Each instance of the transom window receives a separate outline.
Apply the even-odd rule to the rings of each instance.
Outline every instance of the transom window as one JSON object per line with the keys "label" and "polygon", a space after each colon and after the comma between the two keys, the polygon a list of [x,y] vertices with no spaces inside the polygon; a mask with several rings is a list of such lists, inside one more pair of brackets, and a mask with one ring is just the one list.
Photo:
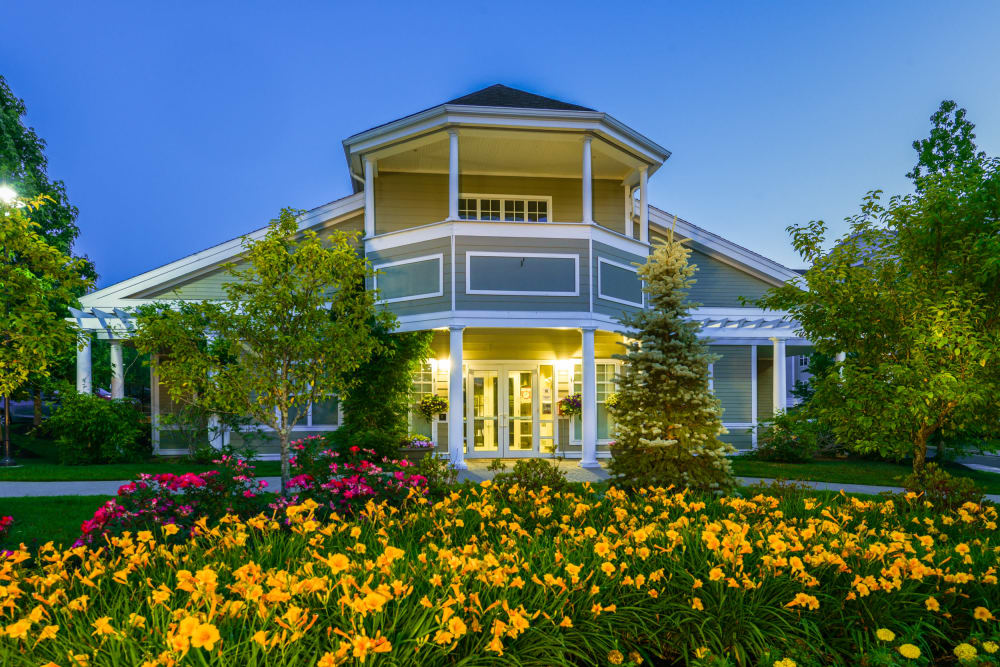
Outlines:
{"label": "transom window", "polygon": [[463,194],[459,200],[459,218],[465,220],[519,222],[549,222],[552,218],[551,197],[508,195],[483,195]]}

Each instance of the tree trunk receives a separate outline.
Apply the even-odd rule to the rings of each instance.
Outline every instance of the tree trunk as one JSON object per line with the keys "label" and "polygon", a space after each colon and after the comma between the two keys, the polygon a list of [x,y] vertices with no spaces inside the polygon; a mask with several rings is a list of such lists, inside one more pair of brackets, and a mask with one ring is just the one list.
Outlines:
{"label": "tree trunk", "polygon": [[34,391],[33,396],[33,425],[36,427],[40,426],[42,422],[42,393],[40,389]]}
{"label": "tree trunk", "polygon": [[913,471],[916,475],[922,471],[926,463],[927,441],[930,434],[928,427],[923,427],[918,432],[914,443],[913,466]]}
{"label": "tree trunk", "polygon": [[290,435],[287,429],[281,429],[280,434],[281,477],[281,495],[286,496],[290,480],[289,445],[290,439]]}

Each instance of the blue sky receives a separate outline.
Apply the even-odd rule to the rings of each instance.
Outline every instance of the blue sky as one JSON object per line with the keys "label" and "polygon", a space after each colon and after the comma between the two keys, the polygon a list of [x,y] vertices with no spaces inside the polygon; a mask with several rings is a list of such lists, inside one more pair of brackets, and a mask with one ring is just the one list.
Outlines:
{"label": "blue sky", "polygon": [[73,3],[33,0],[5,3],[0,71],[29,108],[28,121],[49,144],[50,176],[65,180],[71,200],[80,208],[78,250],[94,259],[104,286],[262,226],[283,206],[311,208],[350,193],[341,140],[350,134],[498,82],[607,111],[674,152],[651,182],[651,203],[793,267],[801,265],[783,229],[789,224],[824,218],[838,234],[867,190],[909,191],[905,174],[916,160],[910,142],[928,135],[928,117],[946,97],[969,109],[982,150],[1000,156],[1000,2],[699,3],[663,2],[625,6],[607,2],[367,3],[264,2]]}

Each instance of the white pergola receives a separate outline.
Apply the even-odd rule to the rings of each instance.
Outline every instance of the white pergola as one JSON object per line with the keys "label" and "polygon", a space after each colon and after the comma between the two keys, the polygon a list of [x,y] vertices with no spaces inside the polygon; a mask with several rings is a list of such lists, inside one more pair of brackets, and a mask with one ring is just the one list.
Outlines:
{"label": "white pergola", "polygon": [[[135,329],[134,318],[120,308],[112,308],[110,312],[97,308],[82,309],[69,308],[72,317],[67,319],[74,322],[82,332],[96,332],[98,340],[109,340],[112,372],[110,387],[112,398],[124,398],[124,367],[122,341],[128,338]],[[81,393],[91,393],[93,389],[91,340],[88,335],[77,348],[77,390]]]}

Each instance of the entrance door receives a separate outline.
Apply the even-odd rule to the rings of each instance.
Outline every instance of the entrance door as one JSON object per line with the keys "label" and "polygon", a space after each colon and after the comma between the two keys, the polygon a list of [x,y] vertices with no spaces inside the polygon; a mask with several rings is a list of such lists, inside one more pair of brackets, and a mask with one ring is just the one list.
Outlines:
{"label": "entrance door", "polygon": [[471,444],[468,451],[469,457],[506,457],[531,456],[538,452],[535,433],[536,412],[536,369],[501,366],[489,368],[470,368],[467,377],[467,391],[470,398],[467,407],[467,442]]}

